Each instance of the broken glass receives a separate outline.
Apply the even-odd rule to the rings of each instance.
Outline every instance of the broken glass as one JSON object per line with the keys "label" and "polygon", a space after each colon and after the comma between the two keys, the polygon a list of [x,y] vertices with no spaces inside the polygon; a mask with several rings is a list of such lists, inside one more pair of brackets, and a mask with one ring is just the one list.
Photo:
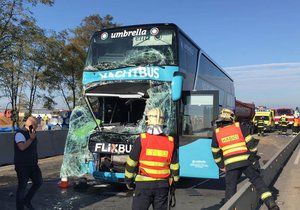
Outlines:
{"label": "broken glass", "polygon": [[[126,124],[120,123],[111,124],[106,120],[104,120],[105,123],[103,127],[103,131],[106,132],[113,133],[138,134],[146,131],[146,113],[151,109],[156,107],[160,108],[165,115],[165,119],[164,134],[171,134],[175,132],[175,104],[172,100],[171,95],[171,87],[169,83],[165,82],[154,82],[150,81],[151,84],[149,89],[147,90],[146,97],[147,97],[145,106],[143,109],[143,113],[142,118],[138,119],[136,123],[130,123]],[[120,112],[127,112],[126,109],[120,109],[117,116],[121,116],[123,114]],[[137,112],[137,108],[133,109],[133,113]],[[100,112],[100,116],[107,115]]]}
{"label": "broken glass", "polygon": [[[99,132],[95,130],[97,126],[90,111],[85,104],[76,107],[73,111],[70,118],[70,125],[65,147],[63,162],[60,174],[61,177],[79,177],[84,175],[93,171],[89,165],[93,160],[93,154],[89,151],[88,146],[90,135]],[[139,134],[146,131],[146,113],[151,109],[156,107],[160,108],[165,115],[165,120],[164,133],[168,135],[174,134],[176,126],[175,122],[175,104],[172,100],[170,83],[164,82],[156,82],[150,81],[150,88],[147,90],[146,99],[143,115],[136,123],[120,124],[120,123],[108,125],[110,124],[101,125],[101,129],[102,135],[97,136],[97,141],[102,139],[108,142],[110,138],[116,140],[125,141],[132,144]],[[101,124],[99,119],[97,119],[97,123]]]}
{"label": "broken glass", "polygon": [[129,50],[124,58],[124,60],[118,62],[114,61],[109,62],[99,61],[98,61],[96,65],[90,66],[92,65],[88,65],[85,69],[90,71],[103,70],[131,67],[152,65],[161,66],[169,64],[174,65],[174,63],[169,61],[174,61],[174,55],[172,49],[169,47],[166,48],[166,53],[164,53],[156,49],[147,47],[143,49],[141,49]]}
{"label": "broken glass", "polygon": [[65,146],[63,161],[60,173],[60,177],[68,177],[72,176],[79,177],[89,172],[89,169],[86,164],[87,161],[93,159],[92,155],[88,149],[88,138],[90,134],[95,130],[96,124],[90,112],[86,106],[77,106],[72,112],[70,119],[69,129]]}
{"label": "broken glass", "polygon": [[[177,65],[177,46],[176,31],[171,29],[163,28],[163,27],[156,31],[158,34],[154,35],[149,33],[147,34],[135,36],[120,36],[113,38],[114,31],[120,29],[111,29],[106,33],[111,35],[104,38],[102,37],[101,33],[95,33],[91,40],[91,45],[90,45],[85,68],[86,71],[94,71],[123,68],[127,67],[155,65],[161,66],[162,65]],[[118,35],[121,32],[117,32]]]}
{"label": "broken glass", "polygon": [[155,108],[160,108],[164,114],[165,120],[164,133],[168,135],[175,133],[176,123],[176,115],[175,108],[176,110],[175,104],[172,100],[171,95],[171,85],[168,83],[162,83],[161,85],[150,87],[147,92],[149,97],[147,100],[143,117],[137,126],[139,131],[145,131],[146,129],[146,114],[150,109]]}

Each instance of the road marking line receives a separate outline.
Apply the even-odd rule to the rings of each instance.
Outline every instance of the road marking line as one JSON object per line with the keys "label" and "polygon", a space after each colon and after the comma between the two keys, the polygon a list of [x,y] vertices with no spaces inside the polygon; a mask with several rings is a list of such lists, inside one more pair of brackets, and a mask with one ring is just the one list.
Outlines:
{"label": "road marking line", "polygon": [[300,157],[300,150],[299,148],[297,156],[294,162],[295,165],[298,165]]}

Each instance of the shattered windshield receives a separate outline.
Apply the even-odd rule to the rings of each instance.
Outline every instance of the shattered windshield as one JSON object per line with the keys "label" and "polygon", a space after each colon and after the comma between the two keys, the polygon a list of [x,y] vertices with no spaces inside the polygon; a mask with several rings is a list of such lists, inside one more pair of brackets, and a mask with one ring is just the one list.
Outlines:
{"label": "shattered windshield", "polygon": [[155,28],[142,28],[112,29],[105,32],[96,32],[92,38],[87,58],[85,70],[91,71],[96,70],[103,70],[139,66],[147,66],[154,65],[158,66],[173,65],[177,65],[177,55],[176,36],[175,30],[159,28],[153,27]]}
{"label": "shattered windshield", "polygon": [[[93,170],[88,166],[89,161],[93,161],[94,158],[88,147],[89,139],[98,142],[110,142],[114,143],[125,142],[131,143],[137,138],[137,134],[146,131],[146,116],[147,111],[158,106],[163,111],[165,119],[164,128],[164,133],[168,135],[173,135],[176,129],[175,104],[172,100],[171,95],[171,88],[170,83],[160,83],[151,81],[145,93],[144,99],[131,99],[112,97],[89,97],[92,110],[85,104],[77,107],[73,110],[70,119],[70,123],[69,130],[65,146],[63,162],[60,173],[60,177],[68,177],[72,176],[79,177],[87,173],[91,173]],[[96,120],[101,126],[100,136],[91,112],[96,116]]]}
{"label": "shattered windshield", "polygon": [[170,83],[160,83],[150,82],[151,84],[144,94],[144,96],[140,98],[134,98],[104,97],[89,97],[89,101],[91,105],[92,110],[96,118],[101,121],[103,131],[113,133],[124,133],[137,134],[146,131],[146,116],[147,111],[153,108],[158,107],[165,113],[165,123],[164,132],[167,134],[173,133],[175,128],[175,103],[172,101]]}

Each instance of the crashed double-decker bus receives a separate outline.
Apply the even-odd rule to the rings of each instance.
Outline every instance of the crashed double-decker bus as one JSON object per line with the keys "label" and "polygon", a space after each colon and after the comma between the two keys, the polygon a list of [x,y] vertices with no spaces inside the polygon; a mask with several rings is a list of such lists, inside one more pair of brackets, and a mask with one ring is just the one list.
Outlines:
{"label": "crashed double-decker bus", "polygon": [[216,119],[221,107],[234,109],[235,105],[234,84],[229,75],[223,70],[175,24],[147,24],[106,29],[94,33],[91,40],[83,76],[84,98],[96,124],[96,128],[88,135],[88,147],[93,156],[92,169],[88,171],[97,179],[115,182],[123,182],[126,160],[132,148],[133,143],[140,133],[146,131],[146,112],[152,108],[158,107],[164,112],[165,118],[164,133],[175,137],[175,146],[179,150],[180,172],[180,177],[219,178],[219,170],[214,162],[211,151],[212,122]]}

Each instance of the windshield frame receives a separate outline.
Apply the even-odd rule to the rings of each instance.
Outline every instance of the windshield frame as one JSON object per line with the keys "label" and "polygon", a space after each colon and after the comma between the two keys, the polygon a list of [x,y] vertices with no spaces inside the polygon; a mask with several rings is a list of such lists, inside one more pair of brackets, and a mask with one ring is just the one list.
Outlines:
{"label": "windshield frame", "polygon": [[[174,24],[147,24],[145,25],[141,25],[129,26],[113,28],[108,29],[104,29],[100,31],[96,31],[91,38],[87,55],[84,71],[88,72],[89,71],[100,71],[111,70],[129,67],[148,66],[179,66],[179,59],[178,34],[179,30],[177,26]],[[173,31],[173,35],[172,39],[174,43],[172,43],[171,48],[174,53],[174,64],[158,65],[153,64],[143,65],[127,65],[121,66],[114,68],[106,68],[103,69],[99,68],[91,69],[87,68],[89,67],[91,63],[87,63],[92,59],[91,56],[93,43],[93,39],[94,39],[96,35],[97,37],[102,36],[98,34],[109,33],[115,33],[119,31],[119,32],[123,30],[129,31],[133,31],[141,28],[144,29],[148,31],[147,36],[152,28],[159,28],[160,31],[168,30]],[[136,36],[132,36],[132,38],[134,37],[138,37]]]}
{"label": "windshield frame", "polygon": [[276,112],[277,115],[284,115],[285,114],[289,116],[289,115],[293,115],[293,111],[294,110],[290,109],[280,108],[282,109],[277,109]]}

